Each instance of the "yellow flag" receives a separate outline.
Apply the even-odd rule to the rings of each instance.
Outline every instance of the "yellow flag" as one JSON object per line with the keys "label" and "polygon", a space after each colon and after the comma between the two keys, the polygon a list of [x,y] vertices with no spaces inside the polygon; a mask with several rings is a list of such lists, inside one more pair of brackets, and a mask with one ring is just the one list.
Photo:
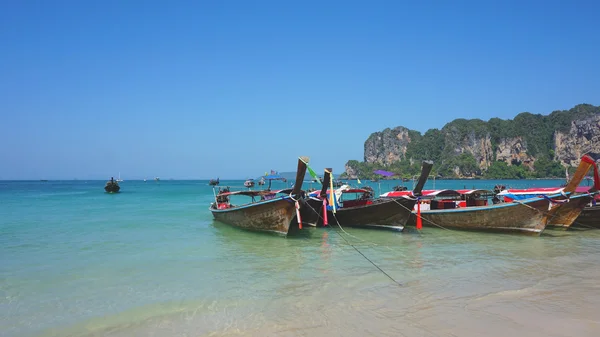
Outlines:
{"label": "yellow flag", "polygon": [[357,176],[357,183],[360,184],[361,184],[361,182],[359,178]]}

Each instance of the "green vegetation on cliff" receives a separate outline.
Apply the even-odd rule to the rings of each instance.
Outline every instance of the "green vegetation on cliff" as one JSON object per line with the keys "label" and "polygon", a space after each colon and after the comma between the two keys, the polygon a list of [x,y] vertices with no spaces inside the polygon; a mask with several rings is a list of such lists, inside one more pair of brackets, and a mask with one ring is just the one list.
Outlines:
{"label": "green vegetation on cliff", "polygon": [[[393,132],[401,128],[387,129],[379,133],[373,133],[365,143],[365,162],[351,160],[347,162],[344,176],[351,175],[366,179],[374,179],[373,169],[384,169],[398,173],[401,177],[408,178],[419,174],[421,160],[434,160],[433,174],[447,178],[464,177],[503,178],[508,179],[558,177],[564,177],[564,167],[556,160],[554,145],[556,132],[568,133],[574,120],[582,120],[600,114],[600,107],[587,104],[580,104],[569,110],[555,111],[548,115],[534,114],[526,112],[520,113],[512,121],[493,118],[486,122],[479,119],[457,119],[447,124],[441,129],[431,129],[424,133],[406,129],[410,140],[404,143],[404,153],[394,148],[399,146]],[[384,165],[376,158],[386,158],[385,153],[393,153],[395,158],[401,158],[398,161]],[[384,141],[374,142],[383,137]]]}

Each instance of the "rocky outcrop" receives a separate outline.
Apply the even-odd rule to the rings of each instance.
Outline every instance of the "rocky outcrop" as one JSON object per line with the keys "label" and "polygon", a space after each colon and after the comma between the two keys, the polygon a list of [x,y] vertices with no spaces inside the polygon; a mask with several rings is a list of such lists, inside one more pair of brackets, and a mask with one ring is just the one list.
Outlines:
{"label": "rocky outcrop", "polygon": [[[446,124],[441,130],[435,129],[429,130],[425,135],[401,126],[373,133],[364,143],[364,163],[384,167],[407,161],[411,163],[423,160],[432,160],[437,163],[438,172],[459,177],[473,177],[482,174],[498,161],[503,162],[515,169],[534,172],[536,160],[543,159],[537,167],[547,167],[549,162],[553,161],[554,168],[560,168],[557,163],[565,167],[573,167],[578,165],[582,155],[590,152],[600,154],[600,107],[587,104],[580,104],[569,110],[555,111],[548,115],[521,113],[512,120],[491,119],[490,121],[458,119]],[[356,176],[357,161],[354,166],[346,166],[346,173],[350,176]]]}
{"label": "rocky outcrop", "polygon": [[353,166],[348,164],[350,163],[346,163],[345,166],[345,178],[350,179],[356,179],[358,176],[358,172],[352,167]]}
{"label": "rocky outcrop", "polygon": [[[493,160],[494,156],[490,135],[488,133],[482,137],[477,137],[474,132],[470,132],[467,136],[461,139],[457,139],[447,134],[446,137],[446,144],[450,145],[453,155],[459,155],[465,153],[472,154],[478,164],[480,169],[486,170]],[[457,173],[457,167],[453,170]]]}
{"label": "rocky outcrop", "polygon": [[581,120],[572,121],[569,132],[554,131],[554,159],[558,161],[564,166],[578,166],[581,156],[586,153],[600,153],[600,114]]}
{"label": "rocky outcrop", "polygon": [[409,133],[410,130],[404,127],[400,126],[393,129],[388,128],[380,132],[373,133],[367,140],[364,145],[364,161],[370,163],[376,163],[386,165],[399,161],[405,158],[407,147],[411,140]]}
{"label": "rocky outcrop", "polygon": [[522,164],[526,166],[530,169],[533,169],[533,165],[536,159],[527,153],[527,144],[522,137],[515,137],[513,138],[506,138],[502,139],[498,142],[497,147],[495,152],[496,160],[503,161],[510,165],[518,164]]}

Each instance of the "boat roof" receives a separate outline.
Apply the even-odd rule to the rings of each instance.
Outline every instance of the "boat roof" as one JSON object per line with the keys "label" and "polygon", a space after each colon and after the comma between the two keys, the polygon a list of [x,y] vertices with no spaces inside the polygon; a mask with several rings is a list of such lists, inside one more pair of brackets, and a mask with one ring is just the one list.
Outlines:
{"label": "boat roof", "polygon": [[268,195],[280,193],[287,190],[250,190],[248,191],[234,191],[222,193],[217,194],[223,196],[240,195],[249,196],[257,196]]}
{"label": "boat roof", "polygon": [[[367,189],[357,188],[348,188],[343,190],[339,189],[334,190],[336,191],[340,190],[343,193],[371,193],[372,191]],[[312,192],[308,195],[313,196],[319,195],[321,191],[319,190]],[[330,194],[330,192],[329,188],[326,193]]]}
{"label": "boat roof", "polygon": [[482,189],[461,189],[456,191],[462,195],[483,194],[494,194],[494,192],[490,190]]}
{"label": "boat roof", "polygon": [[562,187],[541,187],[537,188],[514,189],[506,189],[497,194],[501,195],[512,194],[516,195],[533,194],[556,194],[561,193],[564,188]]}
{"label": "boat roof", "polygon": [[[423,190],[421,196],[422,197],[429,197],[431,198],[439,196],[455,197],[460,195],[459,191],[453,190],[443,189],[445,190]],[[383,197],[394,197],[409,196],[414,197],[413,191],[408,190],[406,191],[395,191],[387,192],[381,195]]]}
{"label": "boat roof", "polygon": [[[507,189],[500,192],[499,195],[504,195],[511,194],[518,195],[541,194],[557,194],[561,193],[564,189],[564,187],[545,187],[541,188],[536,188],[514,189]],[[586,193],[594,186],[577,186],[575,192],[576,193]]]}

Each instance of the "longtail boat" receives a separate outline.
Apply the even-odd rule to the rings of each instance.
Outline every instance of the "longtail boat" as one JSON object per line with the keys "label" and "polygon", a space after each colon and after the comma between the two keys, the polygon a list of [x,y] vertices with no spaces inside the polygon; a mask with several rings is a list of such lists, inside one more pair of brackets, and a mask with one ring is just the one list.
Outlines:
{"label": "longtail boat", "polygon": [[[477,195],[482,196],[479,202],[461,204],[460,200],[466,199],[466,191],[453,193],[425,193],[417,205],[420,207],[422,202],[426,203],[429,195],[429,207],[413,212],[407,224],[419,227],[420,222],[425,226],[435,226],[454,229],[509,232],[539,235],[543,232],[547,224],[560,215],[566,217],[570,214],[566,210],[564,215],[559,210],[565,203],[558,202],[562,194],[544,195],[531,196],[522,200],[513,199],[507,202],[491,203],[483,200],[491,194],[474,190],[472,198]],[[565,188],[568,194],[572,192],[585,176],[585,172],[596,163],[588,156],[584,156],[578,169]],[[386,196],[391,197],[399,196],[407,192],[389,192]],[[578,199],[577,195],[570,198]]]}
{"label": "longtail boat", "polygon": [[[328,225],[339,225],[345,227],[372,228],[402,230],[407,222],[416,201],[415,197],[407,197],[395,199],[374,198],[372,188],[353,188],[348,185],[344,185],[337,189],[333,188],[331,180],[331,169],[325,169],[325,173],[321,191],[310,194],[306,202],[308,207],[304,209],[307,216],[303,216],[304,221],[320,227]],[[415,195],[419,195],[426,181],[433,164],[429,161],[423,161],[421,176],[413,192]],[[356,198],[347,198],[352,195]]]}
{"label": "longtail boat", "polygon": [[[580,163],[575,173],[565,187],[536,188],[520,189],[506,189],[497,194],[507,202],[515,200],[521,200],[537,196],[542,196],[549,199],[553,209],[548,211],[548,217],[547,228],[562,229],[569,229],[570,226],[575,223],[582,212],[592,201],[597,193],[597,180],[598,170],[595,161],[588,155],[584,155],[581,159]],[[594,187],[578,187],[579,183],[583,180],[587,173],[593,167],[595,172]],[[551,198],[552,194],[555,197]]]}
{"label": "longtail boat", "polygon": [[[269,232],[286,235],[290,232],[292,226],[300,229],[302,224],[301,217],[298,219],[300,212],[300,200],[303,192],[301,189],[305,174],[308,161],[308,157],[300,157],[298,160],[298,165],[295,183],[293,189],[276,191],[266,190],[255,191],[249,190],[232,192],[227,189],[221,189],[217,195],[215,192],[215,200],[209,208],[216,220],[237,227],[250,230]],[[253,200],[249,203],[239,205],[233,205],[230,198],[237,195],[249,197]]]}
{"label": "longtail boat", "polygon": [[[486,203],[481,206],[469,206],[461,207],[462,195],[456,190],[439,190],[437,191],[424,191],[408,221],[406,226],[416,226],[419,230],[421,226],[430,227],[438,227],[448,229],[473,230],[504,232],[514,232],[538,234],[544,230],[546,221],[544,217],[549,205],[549,201],[543,198],[531,198],[520,202],[493,204]],[[410,191],[397,191],[385,193],[383,197],[396,198],[410,194]]]}
{"label": "longtail boat", "polygon": [[497,194],[505,202],[511,202],[515,200],[524,200],[538,196],[543,196],[545,197],[554,196],[550,201],[551,205],[555,205],[548,213],[548,221],[546,227],[552,229],[568,229],[575,223],[586,206],[590,204],[594,197],[595,192],[574,194],[566,193],[563,188],[531,188],[527,189],[506,189]]}
{"label": "longtail boat", "polygon": [[104,188],[107,193],[117,193],[120,191],[120,187],[117,181],[112,177],[111,178],[109,181],[108,180]]}

